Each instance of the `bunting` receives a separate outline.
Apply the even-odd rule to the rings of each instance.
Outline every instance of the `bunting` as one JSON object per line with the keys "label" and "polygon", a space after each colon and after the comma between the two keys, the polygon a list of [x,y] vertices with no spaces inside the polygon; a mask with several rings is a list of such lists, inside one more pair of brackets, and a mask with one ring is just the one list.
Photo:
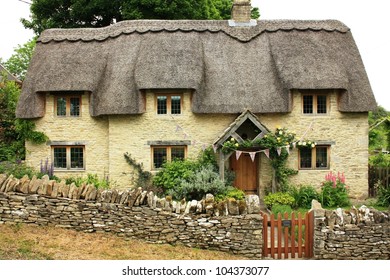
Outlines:
{"label": "bunting", "polygon": [[257,152],[249,152],[252,162],[254,162],[255,158]]}
{"label": "bunting", "polygon": [[[287,153],[290,154],[290,148],[296,148],[297,143],[303,140],[309,131],[313,130],[314,119],[308,127],[301,138],[290,145],[279,147],[276,148],[277,154],[280,156],[282,152],[282,149],[285,148]],[[270,153],[269,149],[263,149],[265,150],[253,151],[244,151],[236,150],[236,159],[238,160],[243,153],[249,154],[251,158],[252,161],[254,161],[257,153],[264,153],[268,159],[269,157],[270,159]],[[176,125],[175,130],[176,133],[181,132],[185,140],[186,139],[191,138],[191,135],[184,131],[184,129],[178,124],[177,123],[175,119],[171,116],[172,120],[174,121]],[[198,140],[192,140],[191,143],[193,146],[201,145],[202,150],[204,151],[209,144],[207,143],[202,142]],[[212,147],[215,153],[216,153],[218,149],[218,145],[212,145]]]}

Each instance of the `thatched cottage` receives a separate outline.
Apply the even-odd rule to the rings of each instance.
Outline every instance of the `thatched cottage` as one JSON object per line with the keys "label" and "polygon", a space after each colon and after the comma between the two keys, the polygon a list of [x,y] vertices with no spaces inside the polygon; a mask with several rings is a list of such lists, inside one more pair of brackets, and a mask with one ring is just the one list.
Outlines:
{"label": "thatched cottage", "polygon": [[89,29],[52,29],[44,31],[38,41],[23,87],[17,110],[17,117],[35,120],[38,130],[45,132],[51,140],[39,146],[27,143],[27,162],[36,167],[47,158],[53,160],[56,176],[80,175],[94,172],[124,186],[129,185],[131,169],[122,155],[128,152],[148,170],[156,171],[165,160],[194,157],[206,146],[214,145],[219,156],[221,166],[228,167],[236,172],[236,185],[248,192],[258,192],[271,184],[272,172],[267,156],[255,150],[243,153],[240,157],[223,155],[219,152],[222,144],[232,136],[239,141],[245,138],[263,137],[266,131],[274,131],[278,125],[296,132],[297,136],[315,140],[318,145],[308,153],[297,149],[291,149],[288,165],[300,171],[291,180],[296,183],[319,185],[328,171],[344,172],[353,196],[367,195],[368,151],[368,111],[374,109],[376,104],[360,55],[349,28],[337,20],[311,21],[287,20],[251,20],[249,16],[250,4],[239,0],[233,7],[233,20],[148,20],[124,21],[105,28]]}

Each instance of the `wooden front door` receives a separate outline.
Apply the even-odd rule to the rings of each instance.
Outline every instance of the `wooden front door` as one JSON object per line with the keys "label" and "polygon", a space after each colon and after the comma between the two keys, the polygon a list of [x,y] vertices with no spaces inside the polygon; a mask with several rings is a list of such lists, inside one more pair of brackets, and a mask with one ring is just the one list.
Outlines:
{"label": "wooden front door", "polygon": [[235,173],[235,179],[233,183],[234,186],[242,190],[247,194],[257,194],[257,184],[258,178],[257,174],[258,170],[257,165],[258,160],[257,153],[253,162],[250,155],[246,153],[242,153],[238,160],[234,154],[230,157],[231,161],[230,160],[231,168]]}

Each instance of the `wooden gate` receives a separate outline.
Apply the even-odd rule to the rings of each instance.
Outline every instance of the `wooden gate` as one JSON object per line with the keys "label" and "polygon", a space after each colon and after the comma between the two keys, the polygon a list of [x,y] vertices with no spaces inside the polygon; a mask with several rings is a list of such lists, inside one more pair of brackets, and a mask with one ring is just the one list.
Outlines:
{"label": "wooden gate", "polygon": [[314,212],[307,212],[303,218],[301,213],[296,214],[292,212],[290,218],[288,213],[284,213],[283,218],[280,212],[276,218],[272,213],[269,218],[268,214],[263,214],[263,257],[266,258],[284,259],[295,258],[303,258],[308,259],[313,256],[314,220]]}

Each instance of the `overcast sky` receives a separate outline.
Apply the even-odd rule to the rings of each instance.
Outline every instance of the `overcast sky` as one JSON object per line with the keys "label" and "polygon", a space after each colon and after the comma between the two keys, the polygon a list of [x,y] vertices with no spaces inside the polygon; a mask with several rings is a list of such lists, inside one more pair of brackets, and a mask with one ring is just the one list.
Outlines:
{"label": "overcast sky", "polygon": [[[252,6],[260,8],[261,19],[336,19],[341,21],[350,28],[359,49],[375,96],[378,103],[390,111],[390,95],[386,80],[390,78],[389,72],[385,70],[390,64],[390,37],[387,29],[390,25],[387,6],[388,1],[382,0],[266,0],[252,0]],[[29,0],[1,0],[0,17],[0,57],[5,61],[12,55],[14,48],[25,43],[33,37],[33,32],[29,30],[25,30],[20,22],[20,17],[29,18],[29,5],[23,2],[29,2]]]}

